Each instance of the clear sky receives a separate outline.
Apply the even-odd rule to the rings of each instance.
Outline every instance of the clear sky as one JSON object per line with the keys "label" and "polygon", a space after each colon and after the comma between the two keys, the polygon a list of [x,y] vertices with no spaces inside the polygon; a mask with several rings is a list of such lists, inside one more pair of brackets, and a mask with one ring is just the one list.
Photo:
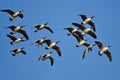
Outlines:
{"label": "clear sky", "polygon": [[[119,17],[120,11],[119,9],[120,5],[120,1],[118,0],[28,0],[1,0],[0,5],[0,9],[11,9],[15,11],[23,10],[24,17],[23,19],[17,18],[12,21],[9,21],[9,19],[10,15],[6,13],[0,12],[0,28],[1,32],[0,37],[0,45],[1,43],[0,52],[0,80],[120,80],[120,60],[119,47],[118,45],[120,40],[119,31],[119,21],[120,15]],[[106,46],[111,45],[113,46],[109,49],[112,54],[113,60],[114,61],[110,62],[109,61],[106,55],[100,56],[97,53],[99,49],[96,45],[93,49],[93,51],[88,53],[88,54],[83,61],[82,59],[82,55],[85,48],[84,46],[76,48],[75,46],[77,42],[75,38],[71,36],[67,36],[68,31],[63,29],[63,28],[70,27],[74,27],[71,22],[78,22],[78,23],[82,22],[82,19],[78,15],[81,14],[85,14],[89,17],[94,16],[96,17],[92,19],[94,23],[95,21],[97,39],[95,39],[88,35],[85,36],[85,38],[89,38],[88,42],[90,43],[94,43],[94,41],[100,41]],[[52,49],[48,50],[43,49],[48,45],[43,45],[42,47],[38,48],[34,45],[31,46],[31,44],[34,40],[44,38],[42,37],[47,36],[48,39],[50,39],[55,42],[56,41],[60,40],[60,44],[59,42],[58,45],[61,49],[62,55],[60,58],[55,51],[51,54],[54,58],[55,59],[54,64],[51,68],[49,61],[50,60],[42,61],[38,61],[38,58],[41,54],[48,53],[53,50]],[[24,42],[13,45],[8,44],[11,40],[6,36],[11,30],[4,27],[8,27],[9,25],[13,25],[13,24],[21,26],[22,25],[27,25],[24,28],[28,34],[30,38],[29,40]],[[34,25],[39,24],[43,24],[47,22],[49,22],[49,26],[53,29],[54,33],[55,34],[53,34],[46,30],[39,31],[38,33],[34,33]],[[15,57],[11,55],[10,50],[14,49],[15,48],[22,48],[20,47],[25,47],[25,51],[27,52],[27,55],[20,54],[16,56]],[[20,34],[16,33],[15,36],[21,36]],[[91,27],[88,25],[86,25],[86,27]]]}

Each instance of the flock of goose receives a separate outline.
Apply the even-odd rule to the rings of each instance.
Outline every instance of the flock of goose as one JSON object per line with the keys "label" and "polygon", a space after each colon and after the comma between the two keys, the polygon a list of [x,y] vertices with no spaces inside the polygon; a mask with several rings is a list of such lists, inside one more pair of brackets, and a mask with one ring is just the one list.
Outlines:
{"label": "flock of goose", "polygon": [[[92,19],[96,16],[88,17],[85,15],[80,14],[82,15],[78,15],[82,18],[83,21],[80,23],[72,23],[73,26],[78,27],[76,28],[71,27],[63,28],[68,31],[69,31],[68,36],[74,36],[78,43],[77,42],[76,47],[85,46],[86,46],[86,50],[85,48],[82,58],[83,59],[84,59],[88,52],[93,50],[92,49],[96,44],[100,50],[99,49],[98,53],[101,57],[104,54],[106,54],[110,62],[111,60],[112,62],[112,56],[110,51],[108,50],[110,46],[104,46],[102,42],[98,41],[94,41],[96,42],[92,44],[87,43],[88,39],[84,39],[85,34],[86,35],[89,35],[94,38],[96,39],[97,37],[95,33],[96,30],[94,22],[92,22]],[[11,29],[11,31],[8,35],[7,33],[7,37],[11,39],[11,40],[10,44],[12,45],[16,44],[20,42],[25,42],[23,41],[29,40],[29,37],[27,33],[24,29],[22,29],[24,26],[25,25],[21,26],[12,25],[7,27],[5,27]],[[46,50],[51,49],[55,50],[58,55],[59,56],[63,55],[61,53],[60,47],[56,45],[61,41],[59,41],[53,42],[52,40],[48,39],[45,38],[47,37],[44,37],[41,39],[33,41],[32,45],[33,44],[38,44],[35,46],[39,47],[43,45],[44,43],[47,44],[47,47],[45,47]],[[14,12],[13,10],[9,9],[4,9],[0,11],[2,12],[6,12],[10,14],[11,15],[9,19],[11,21],[12,21],[17,17],[23,18],[24,16],[22,12],[24,11],[22,11]],[[34,27],[36,30],[34,31],[35,33],[43,29],[46,29],[52,33],[54,33],[50,26],[48,26],[48,22],[44,23],[46,24],[39,24],[34,26]],[[42,60],[44,61],[48,59],[50,60],[51,64],[52,67],[54,63],[54,59],[51,55],[52,52],[48,52],[50,53],[40,55],[40,58],[39,56],[38,60]],[[24,47],[16,49],[14,49],[9,52],[12,52],[12,55],[15,56],[20,53],[24,53],[22,54],[26,55],[26,53],[24,49]],[[16,33],[19,33],[23,35],[25,37],[20,38],[13,35],[14,34]],[[86,27],[85,28],[86,24],[89,24],[91,27],[90,28]]]}

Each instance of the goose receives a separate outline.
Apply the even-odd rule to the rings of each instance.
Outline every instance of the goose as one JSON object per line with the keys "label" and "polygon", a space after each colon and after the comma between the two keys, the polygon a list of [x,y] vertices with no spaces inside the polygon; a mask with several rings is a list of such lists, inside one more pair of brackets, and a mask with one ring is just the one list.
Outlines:
{"label": "goose", "polygon": [[27,40],[29,39],[28,35],[25,30],[21,29],[24,27],[25,27],[25,25],[21,26],[12,25],[8,27],[5,28],[9,28],[13,31],[9,33],[12,35],[17,32],[22,34],[23,35],[24,35]]}
{"label": "goose", "polygon": [[37,32],[43,29],[47,29],[48,30],[52,33],[54,33],[52,29],[48,26],[47,27],[48,22],[44,24],[39,24],[35,25],[36,30],[33,32]]}
{"label": "goose", "polygon": [[81,45],[87,46],[90,44],[86,43],[87,39],[86,40],[82,40],[78,35],[74,34],[73,35],[76,39],[78,42],[76,45],[76,47],[78,47],[83,46]]}
{"label": "goose", "polygon": [[51,54],[52,52],[49,53],[40,55],[40,58],[39,56],[38,60],[42,59],[40,60],[44,61],[48,59],[50,60],[51,64],[52,67],[54,63],[54,59],[55,58],[51,57]]}
{"label": "goose", "polygon": [[82,59],[84,59],[88,52],[91,51],[92,51],[93,46],[97,45],[95,44],[88,44],[87,46],[86,44],[86,49],[85,49],[83,54]]}
{"label": "goose", "polygon": [[69,31],[69,33],[67,35],[69,36],[75,34],[76,34],[81,38],[83,39],[82,33],[78,31],[80,29],[78,28],[66,27],[68,28],[64,28],[64,29]]}
{"label": "goose", "polygon": [[43,37],[42,39],[36,40],[31,44],[37,43],[36,47],[37,46],[39,46],[37,47],[42,46],[42,44],[46,41],[44,40],[48,37]]}
{"label": "goose", "polygon": [[58,48],[57,43],[59,43],[61,41],[53,42],[52,41],[48,39],[46,40],[45,41],[48,46],[49,47],[45,47],[46,50],[47,48],[47,50],[51,48],[55,50],[56,50],[56,51],[60,57],[61,55],[61,51],[59,47]]}
{"label": "goose", "polygon": [[7,38],[8,37],[13,41],[9,43],[12,45],[20,42],[27,41],[22,38],[17,38],[11,35],[7,34]]}
{"label": "goose", "polygon": [[23,48],[15,49],[14,49],[9,52],[13,52],[12,56],[16,56],[17,54],[21,53],[25,55],[26,55],[26,53],[24,49],[24,46]]}
{"label": "goose", "polygon": [[101,56],[104,54],[106,54],[110,62],[111,60],[112,62],[112,56],[110,51],[108,49],[112,46],[109,46],[105,47],[101,42],[97,41],[95,41],[95,42],[99,48],[101,50],[97,52],[99,53],[98,54]]}
{"label": "goose", "polygon": [[23,10],[16,12],[12,11],[14,10],[9,9],[5,9],[0,11],[5,12],[6,12],[10,14],[12,16],[8,19],[11,21],[15,19],[13,18],[16,18],[18,16],[21,18],[25,17],[24,16],[22,12],[23,12]]}
{"label": "goose", "polygon": [[96,34],[92,31],[91,32],[91,28],[87,28],[82,25],[83,24],[76,23],[72,23],[74,26],[79,27],[83,32],[82,33],[83,37],[85,34],[89,34],[90,35],[94,38],[96,39],[97,38]]}
{"label": "goose", "polygon": [[79,17],[80,15],[83,21],[81,24],[86,25],[84,24],[89,24],[92,28],[95,32],[96,31],[95,26],[95,25],[92,21],[92,19],[96,16],[89,17],[89,18],[85,15],[80,14]]}

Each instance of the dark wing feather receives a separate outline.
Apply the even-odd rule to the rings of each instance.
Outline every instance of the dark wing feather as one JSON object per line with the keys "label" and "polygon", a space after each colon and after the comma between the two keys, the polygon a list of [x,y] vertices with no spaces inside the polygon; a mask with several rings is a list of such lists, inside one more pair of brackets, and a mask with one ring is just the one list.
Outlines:
{"label": "dark wing feather", "polygon": [[21,52],[22,53],[25,55],[26,55],[26,53],[23,49]]}
{"label": "dark wing feather", "polygon": [[27,40],[29,39],[29,38],[25,30],[21,29],[18,31],[18,32],[24,35]]}
{"label": "dark wing feather", "polygon": [[88,50],[88,46],[84,51],[82,58],[83,60],[87,54],[89,49]]}
{"label": "dark wing feather", "polygon": [[57,46],[53,46],[55,47],[51,47],[56,50],[59,56],[61,56],[61,52],[59,47]]}
{"label": "dark wing feather", "polygon": [[21,14],[17,15],[21,18],[25,17],[24,16],[23,13],[19,13]]}
{"label": "dark wing feather", "polygon": [[111,53],[107,50],[105,53],[107,56],[110,62],[111,60],[112,62],[112,57]]}
{"label": "dark wing feather", "polygon": [[17,38],[8,34],[7,33],[7,37],[11,38],[10,39],[14,41],[18,39]]}
{"label": "dark wing feather", "polygon": [[94,31],[95,33],[96,30],[95,25],[91,20],[88,24],[92,26],[92,28]]}
{"label": "dark wing feather", "polygon": [[76,23],[71,23],[75,26],[78,27],[83,31],[86,29],[82,24]]}
{"label": "dark wing feather", "polygon": [[48,39],[43,42],[45,43],[49,46],[52,42],[52,41]]}
{"label": "dark wing feather", "polygon": [[70,32],[72,32],[73,28],[71,27],[67,27],[69,28],[63,28],[66,29]]}
{"label": "dark wing feather", "polygon": [[78,31],[74,32],[83,40],[84,40],[83,37],[82,33]]}
{"label": "dark wing feather", "polygon": [[96,39],[97,37],[95,33],[90,30],[88,33],[90,35],[94,38]]}
{"label": "dark wing feather", "polygon": [[35,28],[40,29],[38,28],[42,25],[37,24],[39,25],[35,25]]}
{"label": "dark wing feather", "polygon": [[73,35],[79,43],[82,39],[82,37],[81,39],[78,35],[74,34]]}
{"label": "dark wing feather", "polygon": [[98,46],[101,50],[103,47],[104,47],[102,43],[98,41],[95,41],[95,42]]}
{"label": "dark wing feather", "polygon": [[83,21],[85,21],[86,18],[87,20],[87,16],[85,15],[81,15],[83,14],[80,15]]}
{"label": "dark wing feather", "polygon": [[13,30],[17,27],[14,25],[12,25],[7,28],[10,28],[12,30]]}
{"label": "dark wing feather", "polygon": [[54,62],[54,58],[50,56],[49,59],[51,63],[51,66],[53,66]]}
{"label": "dark wing feather", "polygon": [[10,14],[11,15],[13,15],[15,12],[9,9],[4,9],[6,10],[1,10],[2,12],[6,12]]}
{"label": "dark wing feather", "polygon": [[53,33],[53,31],[50,27],[46,26],[44,28],[48,30],[52,33]]}

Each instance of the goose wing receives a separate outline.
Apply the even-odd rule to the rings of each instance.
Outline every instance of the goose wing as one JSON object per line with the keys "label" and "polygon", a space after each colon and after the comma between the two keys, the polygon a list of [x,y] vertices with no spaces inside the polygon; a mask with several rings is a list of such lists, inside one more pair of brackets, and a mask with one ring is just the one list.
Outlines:
{"label": "goose wing", "polygon": [[17,27],[14,25],[12,25],[6,28],[11,28],[9,29],[13,30]]}
{"label": "goose wing", "polygon": [[81,39],[78,35],[74,34],[73,35],[76,39],[78,42],[82,41],[82,37]]}
{"label": "goose wing", "polygon": [[26,54],[25,50],[22,50],[21,53],[23,53],[25,56]]}
{"label": "goose wing", "polygon": [[72,32],[72,30],[75,30],[71,27],[67,27],[69,28],[63,28],[69,31],[70,32]]}
{"label": "goose wing", "polygon": [[75,26],[78,27],[83,31],[86,29],[82,24],[76,23],[71,23]]}
{"label": "goose wing", "polygon": [[100,49],[104,48],[104,47],[102,43],[98,41],[95,41],[95,42],[98,46]]}
{"label": "goose wing", "polygon": [[83,21],[85,21],[86,18],[87,20],[87,16],[85,15],[81,15],[83,14],[80,15]]}
{"label": "goose wing", "polygon": [[17,15],[21,18],[25,17],[24,16],[23,13],[19,13],[21,14]]}
{"label": "goose wing", "polygon": [[95,33],[90,30],[88,33],[90,35],[94,38],[96,39],[97,37]]}
{"label": "goose wing", "polygon": [[82,33],[78,31],[74,32],[83,40],[84,40],[83,37]]}
{"label": "goose wing", "polygon": [[48,39],[43,42],[45,43],[49,46],[52,42],[52,41]]}
{"label": "goose wing", "polygon": [[43,27],[48,30],[52,33],[53,33],[53,30],[48,26]]}
{"label": "goose wing", "polygon": [[87,54],[89,50],[88,47],[84,50],[84,52],[82,58],[83,60]]}
{"label": "goose wing", "polygon": [[51,47],[56,50],[59,56],[61,56],[61,51],[59,47],[55,45],[54,47]]}
{"label": "goose wing", "polygon": [[9,9],[5,9],[0,11],[5,12],[6,12],[10,14],[11,15],[13,15],[15,12]]}
{"label": "goose wing", "polygon": [[54,58],[50,56],[49,59],[51,63],[51,66],[53,66],[54,62]]}
{"label": "goose wing", "polygon": [[111,60],[112,62],[112,57],[111,53],[107,50],[105,53],[107,56],[110,62]]}
{"label": "goose wing", "polygon": [[42,25],[37,24],[39,25],[35,25],[35,28],[40,29],[38,28]]}
{"label": "goose wing", "polygon": [[17,38],[11,35],[7,34],[7,38],[8,37],[12,40],[14,41],[18,39]]}
{"label": "goose wing", "polygon": [[24,35],[27,40],[29,39],[29,38],[25,30],[21,29],[18,31],[18,32]]}
{"label": "goose wing", "polygon": [[91,25],[93,30],[96,31],[95,24],[91,21],[87,24]]}

